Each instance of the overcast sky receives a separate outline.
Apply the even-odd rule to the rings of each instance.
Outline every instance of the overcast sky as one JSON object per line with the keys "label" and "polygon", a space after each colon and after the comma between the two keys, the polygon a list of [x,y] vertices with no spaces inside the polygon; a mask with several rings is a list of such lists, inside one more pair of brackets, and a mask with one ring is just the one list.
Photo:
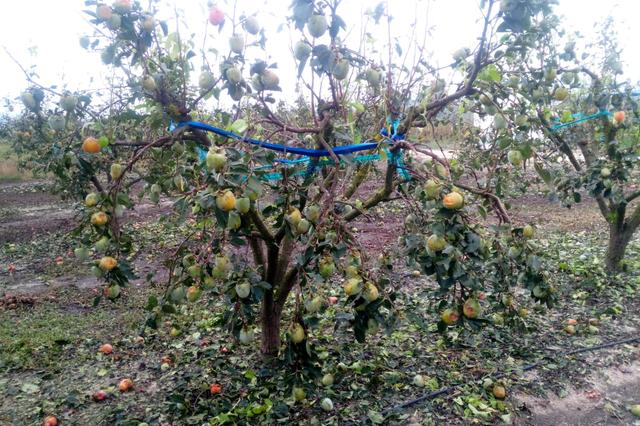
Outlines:
{"label": "overcast sky", "polygon": [[[0,16],[0,44],[25,65],[37,64],[42,83],[49,84],[64,82],[72,89],[96,85],[110,71],[101,64],[98,54],[88,52],[80,48],[78,40],[82,35],[91,34],[91,28],[83,11],[85,3],[81,0],[50,1],[46,0],[3,1],[3,10]],[[393,33],[401,37],[408,37],[408,26],[417,12],[424,24],[428,3],[430,7],[429,22],[434,28],[428,40],[428,50],[433,51],[435,63],[446,64],[451,60],[451,53],[462,46],[472,46],[477,34],[478,0],[396,0],[391,2],[394,19]],[[625,74],[634,81],[640,80],[640,58],[634,47],[640,37],[640,27],[637,23],[640,7],[638,0],[561,0],[557,11],[564,16],[566,26],[589,36],[593,31],[595,25],[610,13],[616,20],[616,28],[624,49]],[[277,33],[276,23],[282,23],[291,0],[252,1],[239,0],[240,8],[249,12],[260,11],[258,15],[265,27],[275,61],[279,61],[285,92],[292,87],[294,78],[285,78],[295,69],[291,58],[279,52],[288,52],[290,37],[288,30]],[[2,49],[0,53],[0,67],[2,74],[0,81],[0,97],[17,96],[26,86],[23,74]],[[206,0],[186,0],[174,1],[164,0],[163,4],[176,5],[188,11],[187,21],[197,32],[204,28],[207,12]],[[376,5],[379,0],[343,0],[342,15],[351,23],[357,23],[363,11]],[[225,44],[229,35],[225,32],[220,38]],[[28,50],[36,47],[36,54],[32,57]],[[172,11],[173,7],[162,6],[164,10]]]}

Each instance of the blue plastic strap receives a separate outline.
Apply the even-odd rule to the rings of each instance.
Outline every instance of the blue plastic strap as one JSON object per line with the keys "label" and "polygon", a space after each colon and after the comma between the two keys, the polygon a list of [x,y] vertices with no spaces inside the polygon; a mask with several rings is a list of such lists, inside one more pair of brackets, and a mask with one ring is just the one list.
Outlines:
{"label": "blue plastic strap", "polygon": [[551,127],[551,131],[555,132],[562,129],[567,127],[571,127],[596,118],[603,116],[608,116],[612,114],[606,110],[600,110],[599,112],[586,116],[577,119],[570,122],[555,125]]}
{"label": "blue plastic strap", "polygon": [[[574,119],[575,120],[584,118],[584,114],[582,113],[574,113],[576,114],[572,114],[572,119]],[[556,123],[562,124],[559,117],[555,117],[553,121]]]}
{"label": "blue plastic strap", "polygon": [[[311,157],[321,157],[330,155],[329,150],[319,149],[311,149],[296,147],[291,147],[284,145],[271,143],[238,135],[232,132],[209,125],[204,123],[192,121],[177,123],[176,128],[186,127],[186,126],[202,130],[209,131],[224,137],[234,139],[252,144],[264,148],[280,152],[306,156]],[[374,149],[378,147],[380,143],[374,142],[364,143],[337,147],[333,148],[333,152],[337,155],[343,155],[360,151]]]}
{"label": "blue plastic strap", "polygon": [[206,161],[206,157],[208,152],[204,149],[202,147],[198,146],[198,154],[200,162],[202,162]]}
{"label": "blue plastic strap", "polygon": [[309,160],[309,158],[289,159],[283,158],[279,158],[274,161],[284,164],[290,165],[294,165],[302,163],[307,163]]}
{"label": "blue plastic strap", "polygon": [[[292,159],[281,158],[274,161],[286,165],[293,166],[299,164],[309,163],[306,170],[294,172],[291,176],[298,176],[303,175],[307,177],[314,173],[318,166],[333,165],[334,161],[329,158],[311,162],[311,158],[329,157],[330,153],[328,150],[310,149],[286,146],[244,137],[228,131],[204,123],[193,121],[176,123],[171,122],[168,128],[172,131],[178,128],[187,126],[215,133],[221,136],[247,142],[254,145],[285,153],[304,155],[306,158]],[[356,152],[378,148],[381,143],[391,143],[404,139],[404,135],[397,134],[397,130],[400,124],[400,119],[392,120],[387,119],[388,123],[393,127],[393,135],[386,128],[380,129],[380,134],[389,140],[379,142],[369,142],[358,144],[337,147],[332,150],[337,155],[344,155]],[[411,177],[403,163],[401,149],[391,153],[385,148],[389,161],[396,165],[397,169],[404,179],[409,180]],[[356,155],[351,161],[364,163],[370,161],[376,161],[380,159],[380,154]],[[281,173],[268,173],[260,176],[266,180],[275,180],[283,178]],[[205,161],[207,153],[203,148],[198,147],[198,153],[200,161]],[[253,171],[261,171],[273,169],[273,165],[257,166]]]}
{"label": "blue plastic strap", "polygon": [[[398,171],[402,178],[406,180],[410,180],[411,176],[408,170],[404,165],[402,157],[403,154],[402,150],[394,150],[391,154],[389,158],[390,162],[395,165]],[[384,136],[391,138],[392,141],[397,141],[404,140],[405,134],[398,134],[398,129],[401,123],[401,120],[396,118],[392,120],[388,116],[387,123],[393,128],[393,133],[389,136],[389,131],[385,128],[381,129],[380,133]]]}
{"label": "blue plastic strap", "polygon": [[314,173],[319,162],[320,161],[309,161],[308,164],[304,177],[306,179]]}

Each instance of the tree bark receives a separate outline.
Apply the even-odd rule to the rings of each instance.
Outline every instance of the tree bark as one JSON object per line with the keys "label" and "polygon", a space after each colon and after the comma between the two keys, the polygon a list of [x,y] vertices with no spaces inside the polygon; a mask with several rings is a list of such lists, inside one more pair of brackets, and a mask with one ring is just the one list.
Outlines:
{"label": "tree bark", "polygon": [[265,294],[262,305],[261,323],[262,327],[261,352],[264,356],[272,358],[277,357],[281,346],[280,331],[281,314],[282,310],[274,301],[273,290],[269,290]]}
{"label": "tree bark", "polygon": [[607,271],[611,274],[618,272],[622,269],[622,261],[625,255],[625,252],[633,232],[626,229],[624,230],[618,230],[613,225],[610,229],[609,240],[605,261]]}
{"label": "tree bark", "polygon": [[290,290],[281,288],[286,284],[285,277],[286,269],[290,260],[293,242],[286,234],[281,241],[280,247],[274,244],[269,245],[268,254],[267,281],[271,284],[272,288],[265,292],[264,298],[262,304],[261,320],[262,332],[261,351],[263,355],[268,358],[274,358],[278,356],[281,345],[280,332],[281,318],[285,302]]}

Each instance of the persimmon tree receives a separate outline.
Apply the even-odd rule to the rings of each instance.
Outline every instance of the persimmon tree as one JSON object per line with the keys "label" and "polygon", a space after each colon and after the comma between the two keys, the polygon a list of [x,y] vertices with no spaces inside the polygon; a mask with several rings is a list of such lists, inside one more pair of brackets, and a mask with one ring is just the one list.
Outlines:
{"label": "persimmon tree", "polygon": [[[482,112],[493,121],[489,129],[498,149],[492,150],[504,173],[496,173],[505,183],[504,174],[520,175],[520,190],[534,183],[528,170],[532,170],[552,198],[560,199],[568,206],[581,201],[584,193],[592,196],[608,226],[609,237],[604,263],[610,274],[622,270],[625,250],[640,224],[640,207],[635,202],[640,194],[637,189],[637,126],[638,108],[633,86],[623,79],[620,54],[610,20],[605,21],[597,40],[580,47],[580,39],[560,31],[560,19],[550,14],[546,20],[535,20],[529,23],[537,31],[510,35],[500,58],[493,65],[496,78],[482,83]],[[517,8],[516,2],[506,2],[506,8]],[[475,135],[472,140],[483,136]]]}
{"label": "persimmon tree", "polygon": [[[475,328],[487,322],[482,305],[489,304],[497,322],[518,316],[513,289],[518,284],[530,290],[535,300],[548,301],[553,298],[532,243],[533,227],[513,228],[504,205],[490,185],[481,185],[477,175],[491,172],[487,166],[463,157],[449,161],[425,146],[419,130],[440,120],[441,113],[457,108],[463,101],[480,105],[478,82],[492,80],[495,59],[506,34],[527,32],[518,22],[549,13],[547,1],[531,2],[525,13],[512,17],[491,0],[480,2],[481,29],[476,47],[455,52],[449,84],[426,60],[424,46],[412,39],[411,54],[395,47],[393,38],[353,48],[346,43],[346,24],[335,0],[295,0],[284,23],[291,28],[299,90],[296,105],[275,104],[283,71],[268,60],[268,35],[261,27],[258,15],[237,14],[238,4],[211,6],[203,47],[179,21],[156,21],[155,1],[148,10],[136,2],[117,0],[112,6],[86,1],[95,33],[80,40],[85,48],[96,51],[117,76],[108,95],[95,92],[70,93],[42,85],[27,71],[32,86],[23,93],[24,115],[12,130],[17,145],[44,172],[51,172],[68,195],[84,197],[83,225],[91,234],[76,252],[106,284],[104,295],[114,300],[135,274],[127,259],[132,237],[122,231],[122,222],[137,201],[132,193],[143,184],[141,196],[157,203],[162,196],[170,197],[182,218],[192,220],[194,230],[173,254],[166,293],[148,300],[149,326],[156,327],[164,316],[179,313],[181,304],[205,296],[223,298],[228,309],[225,318],[231,332],[244,344],[252,343],[259,325],[262,353],[272,357],[282,352],[283,329],[286,333],[286,353],[292,358],[309,360],[317,321],[342,278],[344,316],[359,340],[394,322],[394,290],[399,286],[386,275],[394,260],[391,252],[375,258],[360,246],[348,224],[390,200],[401,200],[410,210],[400,244],[411,264],[421,272],[436,278],[440,330],[455,326]],[[327,151],[322,157],[291,156],[266,149],[259,141]],[[364,18],[363,26],[386,34],[392,19],[382,4]],[[362,154],[338,155],[338,148],[367,141],[373,145]],[[223,38],[230,40],[225,53],[207,45]],[[494,212],[499,225],[486,227],[480,217]],[[212,133],[190,121],[212,124],[224,132]],[[385,61],[376,60],[378,43],[384,45]],[[363,191],[364,182],[379,186]],[[432,161],[418,161],[417,152]]]}

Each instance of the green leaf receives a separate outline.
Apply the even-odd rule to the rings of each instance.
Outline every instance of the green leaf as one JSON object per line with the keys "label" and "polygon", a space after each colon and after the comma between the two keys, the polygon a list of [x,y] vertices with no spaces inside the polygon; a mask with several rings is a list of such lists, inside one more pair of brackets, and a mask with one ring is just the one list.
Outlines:
{"label": "green leaf", "polygon": [[380,424],[384,423],[385,417],[380,413],[376,411],[372,410],[368,412],[368,416],[372,423],[375,424]]}
{"label": "green leaf", "polygon": [[581,194],[577,192],[574,192],[573,194],[573,198],[576,203],[580,203],[581,201]]}
{"label": "green leaf", "polygon": [[248,126],[247,121],[243,119],[239,119],[235,121],[234,122],[230,127],[230,130],[235,133],[242,134],[247,130]]}
{"label": "green leaf", "polygon": [[156,314],[152,314],[147,318],[146,323],[147,326],[153,329],[157,329],[158,327],[158,318]]}
{"label": "green leaf", "polygon": [[478,205],[477,209],[480,216],[485,219],[487,218],[488,213],[485,207],[481,205]]}
{"label": "green leaf", "polygon": [[262,194],[262,193],[264,189],[262,184],[259,180],[254,177],[250,177],[247,181],[247,188],[248,188],[255,192],[259,195]]}
{"label": "green leaf", "polygon": [[162,306],[162,310],[164,313],[173,314],[177,313],[177,311],[174,305],[170,304],[165,304]]}
{"label": "green leaf", "polygon": [[538,174],[545,183],[549,185],[552,183],[552,178],[550,173],[545,169],[543,167],[540,163],[535,163],[534,166],[535,169]]}
{"label": "green leaf", "polygon": [[365,112],[365,107],[362,103],[355,101],[351,103],[351,106],[357,111],[355,112],[361,113]]}
{"label": "green leaf", "polygon": [[300,78],[306,66],[308,59],[308,57],[300,61],[298,67],[298,78]]}
{"label": "green leaf", "polygon": [[132,208],[133,204],[131,200],[127,194],[123,193],[119,193],[117,199],[118,204],[120,204],[128,208]]}
{"label": "green leaf", "polygon": [[332,21],[330,26],[329,31],[331,38],[335,38],[338,34],[340,28],[346,29],[346,24],[344,20],[339,16],[337,15],[333,15],[332,17]]}
{"label": "green leaf", "polygon": [[520,146],[519,150],[524,158],[526,159],[531,158],[531,157],[533,154],[533,150],[531,146],[532,145],[527,144]]}
{"label": "green leaf", "polygon": [[157,306],[158,306],[158,301],[156,296],[152,295],[153,296],[149,296],[147,304],[145,308],[145,309],[150,311],[151,310]]}
{"label": "green leaf", "polygon": [[486,81],[491,82],[499,82],[502,80],[502,76],[500,72],[496,66],[492,64],[488,66],[481,71],[478,76],[478,80]]}
{"label": "green leaf", "polygon": [[471,232],[468,232],[466,236],[467,238],[467,252],[474,253],[479,249],[481,243],[481,239],[479,235],[475,233]]}
{"label": "green leaf", "polygon": [[380,19],[384,14],[385,9],[384,6],[384,2],[379,2],[376,6],[372,14],[372,16],[376,24],[378,24]]}
{"label": "green leaf", "polygon": [[268,65],[265,61],[259,60],[252,64],[250,68],[250,73],[251,75],[258,74],[262,74],[266,69]]}
{"label": "green leaf", "polygon": [[398,42],[396,42],[395,47],[396,52],[399,57],[401,57],[403,52],[403,50],[401,46]]}
{"label": "green leaf", "polygon": [[564,111],[561,116],[560,121],[563,123],[567,123],[573,121],[573,117],[571,111]]}
{"label": "green leaf", "polygon": [[26,382],[28,383],[24,383],[21,387],[21,391],[24,393],[30,394],[34,394],[40,391],[40,389],[38,385],[31,383]]}

